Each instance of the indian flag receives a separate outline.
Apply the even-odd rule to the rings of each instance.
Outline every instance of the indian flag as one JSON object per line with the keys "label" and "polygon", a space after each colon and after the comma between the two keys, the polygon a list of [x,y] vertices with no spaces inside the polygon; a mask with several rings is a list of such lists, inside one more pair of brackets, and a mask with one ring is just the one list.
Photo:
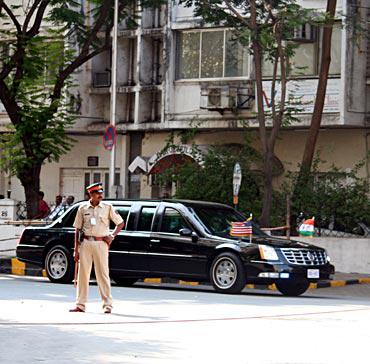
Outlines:
{"label": "indian flag", "polygon": [[303,222],[300,226],[299,228],[299,232],[300,236],[306,236],[313,237],[314,233],[314,217],[310,218],[312,219],[308,219]]}

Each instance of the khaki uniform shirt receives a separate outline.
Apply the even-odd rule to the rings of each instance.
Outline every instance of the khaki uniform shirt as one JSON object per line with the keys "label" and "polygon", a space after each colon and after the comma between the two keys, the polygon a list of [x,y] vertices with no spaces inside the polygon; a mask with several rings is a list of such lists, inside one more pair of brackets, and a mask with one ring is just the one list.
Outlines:
{"label": "khaki uniform shirt", "polygon": [[114,210],[113,206],[105,202],[101,202],[95,207],[88,201],[80,206],[77,212],[75,220],[73,226],[78,229],[82,230],[87,236],[104,237],[110,234],[109,227],[111,219],[116,225],[123,223],[122,217]]}

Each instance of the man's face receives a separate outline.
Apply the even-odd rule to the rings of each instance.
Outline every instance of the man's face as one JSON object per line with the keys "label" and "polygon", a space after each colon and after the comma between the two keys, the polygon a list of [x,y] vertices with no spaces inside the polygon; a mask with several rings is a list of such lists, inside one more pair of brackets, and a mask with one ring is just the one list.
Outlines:
{"label": "man's face", "polygon": [[91,200],[95,202],[100,202],[103,198],[103,193],[101,192],[94,192],[90,193]]}
{"label": "man's face", "polygon": [[56,201],[55,199],[56,205],[58,205],[62,203],[62,197],[60,196],[56,196]]}
{"label": "man's face", "polygon": [[74,201],[74,200],[73,196],[68,196],[66,201],[68,205],[72,205]]}

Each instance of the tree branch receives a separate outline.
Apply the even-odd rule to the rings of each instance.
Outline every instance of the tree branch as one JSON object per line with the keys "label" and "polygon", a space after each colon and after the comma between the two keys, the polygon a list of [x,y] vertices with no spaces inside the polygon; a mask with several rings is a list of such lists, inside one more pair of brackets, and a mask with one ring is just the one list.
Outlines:
{"label": "tree branch", "polygon": [[0,79],[0,99],[2,102],[8,115],[12,122],[15,126],[19,125],[20,121],[21,121],[20,114],[20,109],[17,103],[11,93],[8,87],[4,81]]}
{"label": "tree branch", "polygon": [[249,21],[244,17],[231,5],[230,1],[226,0],[224,0],[224,2],[229,10],[236,16],[238,20],[239,20],[246,25],[247,25],[248,28],[251,28],[251,25]]}
{"label": "tree branch", "polygon": [[27,29],[30,21],[34,13],[42,0],[35,0],[32,5],[30,10],[29,10],[27,14],[22,28],[22,32],[25,33],[27,32]]}
{"label": "tree branch", "polygon": [[17,33],[20,34],[21,34],[22,31],[21,26],[17,19],[15,15],[10,9],[4,2],[4,0],[0,0],[0,9],[3,8],[8,15],[9,17],[12,21],[17,30]]}
{"label": "tree branch", "polygon": [[54,88],[53,93],[51,97],[52,101],[59,99],[66,79],[79,67],[87,61],[105,50],[109,49],[110,45],[110,31],[112,27],[112,22],[108,23],[105,33],[104,44],[89,54],[89,50],[94,41],[99,38],[97,36],[103,25],[107,23],[107,19],[111,8],[114,2],[110,1],[106,1],[99,14],[99,16],[94,25],[89,36],[85,42],[78,57],[70,64],[65,68],[59,72]]}
{"label": "tree branch", "polygon": [[41,2],[39,5],[36,15],[33,25],[30,30],[26,32],[26,35],[31,38],[32,37],[33,37],[39,33],[40,28],[46,9],[50,2],[50,0],[41,0]]}

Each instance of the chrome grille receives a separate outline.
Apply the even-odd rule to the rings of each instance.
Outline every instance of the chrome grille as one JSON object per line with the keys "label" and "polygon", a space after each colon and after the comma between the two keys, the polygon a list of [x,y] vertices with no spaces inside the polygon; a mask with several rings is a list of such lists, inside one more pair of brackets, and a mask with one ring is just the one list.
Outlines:
{"label": "chrome grille", "polygon": [[286,248],[281,248],[282,253],[287,261],[292,264],[303,265],[323,265],[327,263],[327,259],[326,252],[321,250],[300,249]]}

